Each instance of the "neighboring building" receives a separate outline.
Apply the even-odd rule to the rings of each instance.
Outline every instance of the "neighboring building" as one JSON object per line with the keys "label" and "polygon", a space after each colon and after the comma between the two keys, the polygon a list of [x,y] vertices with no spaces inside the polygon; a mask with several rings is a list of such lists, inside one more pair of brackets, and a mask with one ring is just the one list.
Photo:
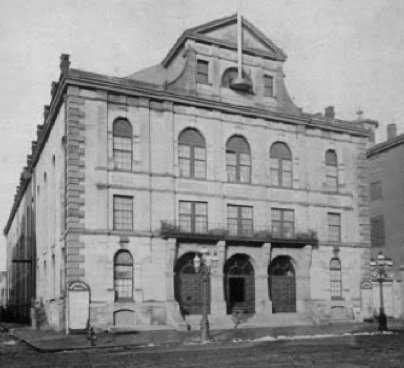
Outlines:
{"label": "neighboring building", "polygon": [[250,323],[275,326],[353,318],[353,309],[361,307],[361,283],[366,279],[370,248],[366,151],[372,121],[344,121],[335,119],[333,107],[327,108],[325,115],[307,115],[296,107],[286,91],[283,68],[286,55],[246,19],[242,20],[242,61],[238,57],[237,17],[231,16],[185,31],[160,64],[123,78],[113,78],[70,68],[69,56],[61,55],[61,78],[52,84],[51,103],[45,109],[45,124],[38,127],[38,141],[33,143],[5,232],[8,240],[9,304],[17,309],[34,299],[43,301],[49,324],[54,329],[70,329],[72,321],[68,317],[67,289],[77,280],[86,283],[90,290],[90,325],[104,329],[114,325],[167,325],[182,329],[199,323],[201,308],[201,281],[192,264],[195,253],[205,246],[220,259],[217,271],[210,279],[210,322],[213,327],[232,327],[231,313],[242,310],[251,314]]}
{"label": "neighboring building", "polygon": [[7,272],[5,271],[0,271],[0,318],[1,320],[3,309],[3,307],[4,309],[6,305],[7,287]]}
{"label": "neighboring building", "polygon": [[371,229],[371,250],[374,257],[381,251],[387,256],[391,258],[396,266],[404,265],[404,227],[402,222],[404,217],[404,134],[396,136],[396,124],[389,124],[387,134],[388,138],[387,141],[380,143],[368,149],[367,154],[369,165],[370,207]]}

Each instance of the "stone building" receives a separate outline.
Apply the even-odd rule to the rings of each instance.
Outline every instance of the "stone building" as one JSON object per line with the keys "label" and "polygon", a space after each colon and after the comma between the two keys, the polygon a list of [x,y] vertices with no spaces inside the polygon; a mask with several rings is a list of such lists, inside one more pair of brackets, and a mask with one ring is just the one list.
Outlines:
{"label": "stone building", "polygon": [[[52,84],[50,105],[45,107],[44,124],[38,127],[38,136],[23,172],[5,233],[8,240],[10,287],[10,305],[19,306],[33,297],[45,312],[50,328],[70,330],[73,324],[69,309],[69,288],[81,281],[89,290],[89,323],[97,328],[125,325],[163,325],[180,329],[193,328],[199,324],[201,309],[201,279],[193,267],[193,258],[205,247],[220,260],[216,271],[210,278],[209,320],[213,328],[233,326],[231,316],[236,310],[250,314],[249,323],[270,326],[352,319],[361,306],[361,283],[365,278],[370,249],[366,155],[370,124],[365,121],[344,121],[336,119],[333,107],[326,108],[325,114],[308,115],[295,106],[286,89],[283,67],[287,55],[246,19],[230,16],[185,31],[161,63],[123,78],[109,77],[71,68],[68,55],[62,55],[60,80]],[[13,258],[28,263],[12,263]]]}
{"label": "stone building", "polygon": [[402,220],[404,217],[404,195],[403,191],[404,179],[403,163],[404,161],[404,134],[397,135],[397,129],[395,124],[389,124],[387,131],[387,141],[375,145],[368,149],[367,154],[369,165],[370,207],[371,229],[371,252],[374,257],[380,250],[387,256],[391,257],[396,264],[400,265],[404,264],[404,229],[402,225]]}

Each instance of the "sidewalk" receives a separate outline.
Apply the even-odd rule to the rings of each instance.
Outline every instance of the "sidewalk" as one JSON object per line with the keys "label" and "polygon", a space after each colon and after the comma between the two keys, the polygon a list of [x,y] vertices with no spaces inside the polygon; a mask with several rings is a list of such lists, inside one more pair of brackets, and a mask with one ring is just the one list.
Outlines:
{"label": "sidewalk", "polygon": [[[51,331],[39,331],[23,325],[0,323],[0,327],[40,352],[54,352],[74,350],[108,348],[170,347],[176,347],[180,345],[199,344],[199,331],[177,331],[173,330],[141,331],[122,334],[102,333],[97,334],[96,346],[92,346],[85,335],[68,335]],[[360,333],[378,333],[378,323],[351,323],[349,324],[338,324],[315,326],[302,326],[267,328],[244,328],[224,330],[212,330],[210,334],[214,343],[227,343],[263,339],[296,337],[301,338],[315,336],[338,335]],[[404,331],[404,321],[389,321],[389,328],[393,331]]]}

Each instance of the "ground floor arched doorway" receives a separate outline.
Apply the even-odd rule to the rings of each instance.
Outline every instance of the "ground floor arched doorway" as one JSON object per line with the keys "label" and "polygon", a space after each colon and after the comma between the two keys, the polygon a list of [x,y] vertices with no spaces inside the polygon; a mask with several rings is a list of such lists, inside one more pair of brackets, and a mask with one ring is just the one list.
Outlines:
{"label": "ground floor arched doorway", "polygon": [[244,254],[237,254],[226,261],[224,268],[224,279],[225,297],[227,309],[227,314],[231,314],[234,312],[255,313],[255,289],[254,270],[248,256]]}
{"label": "ground floor arched doorway", "polygon": [[[193,261],[196,253],[192,252],[189,252],[180,257],[177,261],[174,270],[174,278],[175,298],[179,305],[183,315],[201,314],[203,302],[202,277],[201,273],[196,273]],[[210,311],[210,279],[208,279],[208,291],[207,295],[208,301],[208,314]]]}
{"label": "ground floor arched doorway", "polygon": [[268,268],[268,279],[269,295],[272,302],[272,313],[279,313],[296,312],[296,286],[295,271],[290,258],[286,256],[279,256],[272,261]]}

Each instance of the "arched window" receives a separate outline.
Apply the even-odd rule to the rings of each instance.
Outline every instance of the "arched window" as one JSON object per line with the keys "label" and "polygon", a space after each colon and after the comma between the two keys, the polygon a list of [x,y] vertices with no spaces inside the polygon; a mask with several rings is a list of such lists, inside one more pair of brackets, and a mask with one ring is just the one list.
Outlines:
{"label": "arched window", "polygon": [[279,187],[292,188],[292,155],[290,150],[286,144],[281,142],[277,142],[272,145],[270,152],[270,167],[271,185]]}
{"label": "arched window", "polygon": [[131,255],[127,250],[123,250],[117,252],[114,259],[114,281],[115,301],[133,300],[133,260]]}
{"label": "arched window", "polygon": [[[203,299],[203,280],[200,273],[197,273],[194,266],[194,260],[196,253],[192,252],[189,252],[180,257],[175,263],[174,272],[174,290],[175,298],[179,304],[181,312],[184,315],[201,314],[204,302]],[[208,292],[206,296],[208,298],[207,303],[208,313],[210,313],[210,298],[211,294],[210,287],[210,277],[208,277],[207,282]]]}
{"label": "arched window", "polygon": [[[231,85],[233,80],[238,78],[238,68],[236,67],[231,67],[227,69],[224,71],[221,82],[221,86],[225,88],[230,88]],[[249,81],[252,86],[251,78],[243,69],[242,74],[242,78],[243,78]]]}
{"label": "arched window", "polygon": [[337,191],[338,185],[338,175],[337,156],[334,150],[328,150],[326,153],[326,183],[327,189],[333,191]]}
{"label": "arched window", "polygon": [[342,297],[342,292],[341,271],[341,263],[339,259],[337,258],[332,258],[330,262],[330,277],[331,295],[331,299],[341,299]]}
{"label": "arched window", "polygon": [[271,262],[268,268],[268,281],[269,295],[272,302],[272,312],[277,313],[296,312],[296,280],[294,268],[290,258],[286,256],[279,256]]}
{"label": "arched window", "polygon": [[228,141],[226,147],[226,168],[228,180],[230,182],[234,182],[251,183],[251,164],[250,149],[248,144],[244,137],[238,136],[232,136]]}
{"label": "arched window", "polygon": [[116,119],[113,125],[113,151],[114,167],[115,169],[130,170],[132,169],[132,141],[133,133],[131,124],[125,119]]}
{"label": "arched window", "polygon": [[235,312],[255,313],[255,284],[254,269],[249,257],[245,254],[236,254],[225,262],[224,267],[225,298],[227,307],[227,314],[231,314]]}
{"label": "arched window", "polygon": [[178,156],[180,172],[180,176],[185,177],[202,178],[206,178],[206,146],[204,137],[195,129],[185,129],[178,137],[179,145]]}

